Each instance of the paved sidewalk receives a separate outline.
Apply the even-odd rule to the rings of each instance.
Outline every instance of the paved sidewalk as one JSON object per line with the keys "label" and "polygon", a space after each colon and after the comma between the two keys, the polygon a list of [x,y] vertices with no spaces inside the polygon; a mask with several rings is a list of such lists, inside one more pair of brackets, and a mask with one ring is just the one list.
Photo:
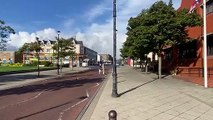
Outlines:
{"label": "paved sidewalk", "polygon": [[34,82],[43,80],[56,77],[59,77],[65,74],[69,73],[73,73],[82,71],[90,69],[89,67],[75,67],[75,69],[74,67],[72,71],[72,68],[63,68],[62,70],[62,74],[61,72],[59,76],[57,73],[57,70],[40,71],[40,77],[38,78],[37,76],[38,72],[19,73],[17,74],[4,75],[0,76],[0,90],[8,89],[11,88],[19,86],[23,86],[31,83]]}
{"label": "paved sidewalk", "polygon": [[159,81],[156,75],[152,74],[148,74],[137,71],[128,66],[122,66],[118,68],[118,92],[121,96],[117,98],[111,97],[112,85],[112,79],[111,75],[110,75],[105,87],[104,87],[99,99],[97,97],[100,95],[97,95],[94,101],[87,110],[82,119],[83,120],[108,120],[108,112],[111,110],[116,110],[118,114],[117,120],[213,120],[213,89],[211,88],[206,89],[202,86],[176,79],[170,76],[165,77]]}

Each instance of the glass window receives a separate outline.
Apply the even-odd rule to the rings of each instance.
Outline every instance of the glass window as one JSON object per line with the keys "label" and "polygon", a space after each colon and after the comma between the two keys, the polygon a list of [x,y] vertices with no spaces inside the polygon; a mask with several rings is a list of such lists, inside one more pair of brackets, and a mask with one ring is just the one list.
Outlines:
{"label": "glass window", "polygon": [[182,59],[187,58],[185,59],[190,58],[196,58],[197,56],[197,44],[196,40],[193,40],[193,41],[182,44],[179,46],[179,58],[184,58]]}
{"label": "glass window", "polygon": [[207,51],[208,55],[213,55],[213,40],[209,38],[207,41]]}
{"label": "glass window", "polygon": [[207,3],[206,10],[207,15],[208,14],[213,12],[213,2],[212,2],[208,4]]}
{"label": "glass window", "polygon": [[172,48],[167,48],[169,49],[164,50],[165,56],[164,54],[164,59],[167,60],[172,60]]}

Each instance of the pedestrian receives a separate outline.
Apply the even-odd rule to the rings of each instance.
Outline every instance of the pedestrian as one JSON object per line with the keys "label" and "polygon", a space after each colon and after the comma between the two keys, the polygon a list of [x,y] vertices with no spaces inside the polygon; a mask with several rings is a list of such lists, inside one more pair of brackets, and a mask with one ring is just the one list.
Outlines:
{"label": "pedestrian", "polygon": [[100,61],[99,66],[99,75],[101,73],[102,69],[102,63]]}
{"label": "pedestrian", "polygon": [[102,72],[104,76],[105,73],[105,66],[103,62],[102,67]]}

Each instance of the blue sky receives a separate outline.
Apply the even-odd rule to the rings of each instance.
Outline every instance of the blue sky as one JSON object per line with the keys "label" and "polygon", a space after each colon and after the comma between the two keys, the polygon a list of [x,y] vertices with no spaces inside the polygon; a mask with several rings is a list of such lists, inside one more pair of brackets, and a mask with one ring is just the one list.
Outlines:
{"label": "blue sky", "polygon": [[[77,40],[83,41],[84,45],[91,48],[99,53],[107,53],[112,54],[112,0],[1,0],[0,15],[0,19],[5,21],[7,25],[9,25],[15,29],[16,33],[15,35],[10,35],[11,42],[10,40],[7,47],[10,49],[16,49],[21,46],[26,42],[30,42],[34,41],[36,36],[40,37],[40,39],[54,39],[57,35],[56,31],[59,30],[61,31],[61,37],[67,38],[69,37],[76,36]],[[140,13],[141,10],[147,8],[158,0],[117,0],[117,30],[118,28],[117,37],[117,47],[118,51],[117,56],[119,56],[119,50],[126,38],[126,30],[128,19],[135,16]],[[174,6],[176,8],[180,6],[181,0],[173,0]],[[167,3],[170,0],[162,0]]]}
{"label": "blue sky", "polygon": [[[40,29],[51,28],[59,29],[63,29],[64,25],[64,24],[68,23],[70,19],[78,21],[78,23],[75,27],[83,27],[87,25],[92,21],[87,21],[86,11],[90,11],[95,5],[100,3],[100,0],[93,0],[91,1],[85,0],[36,0],[2,0],[1,3],[0,11],[1,19],[2,19],[13,26],[16,30],[17,31],[25,31],[32,32],[36,31]],[[101,19],[97,19],[97,21],[102,22],[102,20],[107,19],[105,18],[109,16],[102,16]]]}

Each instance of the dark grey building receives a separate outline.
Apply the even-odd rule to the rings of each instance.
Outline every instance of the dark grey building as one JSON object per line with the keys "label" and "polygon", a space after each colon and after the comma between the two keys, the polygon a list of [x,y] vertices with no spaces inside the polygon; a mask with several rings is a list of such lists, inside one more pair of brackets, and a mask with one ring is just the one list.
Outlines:
{"label": "dark grey building", "polygon": [[94,64],[97,62],[97,54],[99,54],[95,51],[89,48],[84,46],[84,52],[86,59],[87,60],[89,65]]}

